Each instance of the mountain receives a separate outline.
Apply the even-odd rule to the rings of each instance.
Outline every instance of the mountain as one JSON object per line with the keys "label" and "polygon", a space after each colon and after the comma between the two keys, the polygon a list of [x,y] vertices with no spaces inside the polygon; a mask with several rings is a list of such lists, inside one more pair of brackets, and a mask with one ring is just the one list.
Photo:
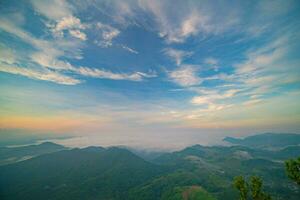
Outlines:
{"label": "mountain", "polygon": [[263,133],[265,134],[260,134],[246,137],[242,139],[239,138],[227,137],[222,140],[236,145],[241,145],[256,148],[267,148],[271,149],[278,148],[283,148],[289,146],[300,145],[300,134],[295,134],[281,133],[283,134],[277,133]]}
{"label": "mountain", "polygon": [[16,163],[3,166],[0,167],[0,199],[70,199],[124,199],[128,194],[129,189],[141,184],[163,172],[163,168],[143,160],[129,151],[124,149],[116,148],[108,148],[108,149],[93,147],[91,148],[66,150],[42,155],[31,159]]}
{"label": "mountain", "polygon": [[38,145],[32,145],[17,147],[0,147],[0,165],[3,165],[21,161],[24,160],[40,155],[53,152],[60,151],[66,149],[65,147],[54,143],[49,142],[45,142]]}
{"label": "mountain", "polygon": [[[134,153],[124,148],[117,147],[105,148],[92,146],[80,149],[68,149],[40,155],[20,162],[0,166],[0,199],[6,200],[23,199],[44,199],[48,200],[73,199],[105,200],[103,199],[120,200],[184,200],[188,199],[195,200],[214,200],[218,199],[227,200],[238,199],[238,191],[232,187],[233,177],[241,175],[247,178],[253,175],[261,177],[264,182],[264,190],[271,195],[273,200],[299,200],[300,188],[285,175],[284,160],[300,156],[300,146],[293,146],[291,142],[284,148],[256,148],[238,145],[230,146],[208,146],[194,145],[178,151],[167,153],[159,152],[152,155],[138,150]],[[136,154],[142,155],[144,159]]]}
{"label": "mountain", "polygon": [[[176,152],[165,154],[155,160],[156,163],[174,169],[174,172],[157,180],[148,183],[143,187],[149,190],[143,193],[150,193],[158,185],[162,185],[165,190],[170,190],[168,183],[177,183],[175,186],[194,185],[200,186],[208,192],[218,199],[238,199],[238,194],[232,187],[232,181],[235,176],[242,175],[246,177],[253,175],[261,176],[264,181],[265,189],[276,199],[291,199],[295,200],[299,198],[300,191],[287,177],[285,173],[284,160],[289,158],[293,158],[295,151],[292,149],[276,151],[271,151],[251,148],[243,146],[230,146],[232,147],[216,146],[208,147],[199,145],[195,145]],[[286,155],[286,152],[293,152],[292,155]],[[152,198],[144,198],[148,199]]]}

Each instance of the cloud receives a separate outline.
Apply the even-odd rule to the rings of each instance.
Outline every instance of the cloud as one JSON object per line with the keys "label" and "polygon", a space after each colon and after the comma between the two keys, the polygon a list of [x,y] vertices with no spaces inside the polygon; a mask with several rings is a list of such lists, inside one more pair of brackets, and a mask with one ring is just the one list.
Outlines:
{"label": "cloud", "polygon": [[81,83],[81,81],[72,77],[64,75],[60,73],[57,73],[53,71],[44,69],[45,70],[40,69],[38,70],[24,67],[20,67],[16,66],[1,64],[0,62],[0,71],[9,73],[14,74],[25,76],[29,78],[47,81],[54,82],[59,84],[70,85],[75,85]]}
{"label": "cloud", "polygon": [[120,34],[120,31],[117,29],[109,25],[101,23],[102,22],[97,22],[96,24],[96,28],[98,32],[96,33],[99,34],[100,34],[100,38],[95,40],[95,44],[96,44],[102,47],[108,47],[112,46],[112,40]]}
{"label": "cloud", "polygon": [[264,101],[261,99],[251,99],[251,100],[244,102],[243,105],[248,106],[257,105],[255,104],[259,104]]}
{"label": "cloud", "polygon": [[132,74],[118,73],[114,73],[109,71],[97,69],[93,69],[85,67],[81,67],[77,70],[76,71],[80,74],[86,76],[88,76],[98,78],[102,78],[116,80],[125,80],[136,81],[140,81],[144,79],[142,78],[151,78],[157,76],[154,74],[149,74],[140,72],[130,73]]}
{"label": "cloud", "polygon": [[[81,83],[82,81],[76,78],[70,77],[75,74],[85,77],[103,78],[107,79],[118,80],[141,81],[145,78],[151,78],[157,75],[154,73],[145,73],[141,72],[125,73],[116,73],[106,70],[81,66],[78,67],[74,66],[68,62],[61,59],[61,57],[69,56],[73,59],[75,55],[68,55],[68,51],[75,51],[74,48],[77,47],[77,43],[73,41],[63,40],[54,41],[48,40],[44,40],[36,38],[29,33],[21,29],[10,22],[5,20],[0,20],[0,29],[16,36],[25,42],[33,46],[35,50],[29,51],[24,58],[16,52],[17,55],[10,55],[10,60],[6,59],[1,59],[1,71],[9,73],[17,74],[36,79],[50,81],[60,84],[66,84],[73,85]],[[67,27],[80,26],[79,20],[73,19],[66,19],[59,25],[57,30],[62,30]],[[26,60],[28,67],[18,67],[24,65],[24,60]],[[106,39],[111,39],[111,36],[107,36]],[[70,74],[67,76],[64,74],[66,73]],[[22,62],[18,61],[22,59]],[[4,65],[5,63],[10,65]],[[75,58],[77,58],[76,53]]]}
{"label": "cloud", "polygon": [[217,65],[218,64],[218,60],[212,57],[209,57],[205,59],[204,62],[205,63],[209,65]]}
{"label": "cloud", "polygon": [[[184,2],[168,0],[163,1],[155,0],[133,0],[131,1],[92,1],[91,4],[116,23],[124,27],[132,25],[137,25],[154,32],[162,38],[168,43],[184,43],[189,39],[198,37],[201,39],[211,36],[229,33],[235,35],[243,35],[246,39],[256,37],[267,32],[272,28],[276,27],[274,20],[281,19],[281,17],[292,10],[297,8],[297,2],[293,0],[288,0],[286,3],[281,0],[275,1],[261,1],[256,3],[249,7],[248,3],[241,1],[233,5],[222,1],[217,4],[210,1],[198,1],[188,0]],[[247,9],[247,12],[242,12]],[[178,10],[180,7],[180,13]]]}
{"label": "cloud", "polygon": [[11,49],[0,43],[0,63],[10,64],[14,64],[16,61],[16,57],[14,52],[15,51]]}
{"label": "cloud", "polygon": [[128,51],[134,54],[138,54],[139,52],[125,45],[121,45],[121,47],[127,51]]}
{"label": "cloud", "polygon": [[57,59],[55,55],[48,54],[48,55],[43,52],[36,52],[38,53],[33,53],[31,56],[31,60],[37,64],[43,67],[59,71],[72,71],[76,70],[76,67],[75,67],[68,62],[67,62]]}
{"label": "cloud", "polygon": [[[264,88],[264,93],[267,94],[271,92],[276,88],[279,88],[287,84],[287,83],[300,82],[300,77],[296,78],[297,74],[299,75],[299,70],[298,65],[299,61],[297,57],[291,56],[290,52],[294,51],[295,47],[292,43],[294,35],[288,34],[282,34],[281,36],[274,39],[270,41],[264,45],[251,51],[246,54],[246,58],[244,62],[239,63],[235,65],[235,75],[239,82],[243,84],[243,86],[249,89],[252,89],[253,92],[257,92],[259,88]],[[269,91],[265,89],[267,87]]]}
{"label": "cloud", "polygon": [[179,85],[184,87],[196,85],[200,84],[202,81],[202,79],[200,79],[197,73],[197,68],[196,70],[195,66],[189,65],[185,65],[181,66],[175,70],[168,73],[169,78],[175,83]]}
{"label": "cloud", "polygon": [[55,25],[48,25],[51,29],[52,33],[57,37],[64,37],[64,31],[66,31],[71,35],[74,37],[84,41],[85,39],[86,41],[87,37],[85,33],[81,31],[83,30],[87,27],[81,23],[80,19],[73,16],[69,16],[67,17],[63,17],[62,19],[58,20],[57,20]]}
{"label": "cloud", "polygon": [[87,39],[86,34],[82,32],[79,30],[69,30],[69,32],[72,36],[77,38],[81,40],[86,40]]}
{"label": "cloud", "polygon": [[61,71],[70,72],[80,75],[88,77],[107,79],[117,80],[121,80],[140,81],[144,79],[142,78],[151,78],[157,76],[153,73],[148,74],[140,72],[135,72],[130,74],[124,73],[115,73],[108,70],[79,66],[81,67],[76,67],[67,62],[55,59],[53,57],[38,53],[32,55],[32,59],[37,63],[40,65],[50,69],[53,69]]}
{"label": "cloud", "polygon": [[197,35],[200,31],[207,32],[211,31],[210,30],[210,26],[209,28],[207,16],[202,15],[198,12],[196,11],[192,11],[180,24],[178,29],[174,32],[170,32],[162,33],[163,35],[165,34],[167,38],[167,41],[172,42],[180,43],[185,41],[186,38]]}
{"label": "cloud", "polygon": [[48,27],[52,30],[51,31],[55,37],[64,37],[66,32],[70,35],[78,39],[83,40],[83,41],[87,39],[87,35],[82,31],[86,28],[86,25],[82,24],[80,19],[74,16],[74,7],[71,6],[67,1],[63,0],[56,0],[52,1],[48,0],[44,1],[35,0],[31,0],[34,9],[40,14],[44,16],[49,20],[45,22],[47,27]]}
{"label": "cloud", "polygon": [[86,28],[82,24],[80,20],[80,19],[77,18],[73,16],[67,16],[69,17],[64,17],[60,20],[57,23],[55,27],[55,30],[59,32],[65,30],[71,29],[73,28],[78,29],[82,29]]}
{"label": "cloud", "polygon": [[36,0],[32,0],[30,1],[32,4],[34,9],[39,13],[52,20],[59,20],[63,18],[64,17],[73,15],[72,14],[72,7],[64,0],[42,0],[44,1]]}
{"label": "cloud", "polygon": [[208,97],[202,96],[195,96],[197,97],[193,97],[191,101],[191,103],[198,105],[203,105],[203,104],[205,105],[210,103],[211,101]]}
{"label": "cloud", "polygon": [[[289,53],[296,50],[294,45],[292,45],[293,41],[295,42],[295,35],[290,33],[286,33],[271,39],[259,47],[247,51],[245,55],[245,60],[234,65],[234,71],[230,74],[222,74],[222,73],[203,78],[204,81],[222,80],[222,87],[216,86],[212,88],[207,86],[205,90],[194,88],[188,88],[191,90],[199,94],[201,94],[192,98],[190,102],[195,105],[208,107],[212,105],[235,105],[252,106],[266,101],[273,98],[273,94],[277,94],[282,93],[283,89],[286,90],[286,85],[300,82],[299,75],[299,68],[297,68],[300,59]],[[214,64],[214,62],[204,60],[208,63]]]}
{"label": "cloud", "polygon": [[[188,1],[188,3],[181,2],[177,2],[175,7],[173,1],[146,1],[139,1],[140,8],[146,12],[151,14],[155,20],[158,31],[158,35],[166,40],[167,43],[183,43],[189,38],[193,36],[197,36],[200,34],[203,36],[210,34],[213,35],[221,33],[228,29],[238,22],[238,18],[236,15],[235,7],[231,8],[230,12],[227,10],[229,6],[222,2],[220,6],[213,6],[211,2],[206,2]],[[180,7],[180,12],[178,12],[178,7]]]}
{"label": "cloud", "polygon": [[181,50],[179,50],[171,48],[167,48],[163,50],[164,54],[168,56],[175,61],[176,65],[180,66],[183,60],[184,59],[191,56],[193,53],[194,52],[190,52]]}
{"label": "cloud", "polygon": [[[174,17],[174,9],[173,11],[170,2],[152,1],[140,1],[140,7],[153,15],[155,20],[157,23],[159,30],[159,36],[166,39],[167,43],[179,43],[184,42],[185,39],[192,35],[196,35],[199,31],[198,23],[206,19],[198,17],[198,12],[190,12],[188,13],[184,12],[180,12],[184,14]],[[169,6],[172,9],[168,9]]]}
{"label": "cloud", "polygon": [[[233,71],[229,74],[220,73],[215,75],[202,78],[206,83],[210,84],[210,81],[214,82],[216,80],[221,81],[222,85],[217,85],[213,87],[204,87],[206,90],[201,90],[192,87],[188,89],[200,94],[192,98],[190,102],[195,105],[204,106],[208,107],[209,105],[216,104],[230,105],[231,104],[249,106],[261,103],[269,99],[272,99],[274,94],[280,94],[288,88],[290,84],[300,83],[299,74],[299,59],[291,52],[295,52],[297,47],[292,44],[299,40],[292,32],[286,32],[275,36],[260,46],[248,50],[245,54],[245,59],[239,63],[233,64]],[[216,64],[215,60],[207,59],[204,61],[208,64]]]}
{"label": "cloud", "polygon": [[[176,2],[176,8],[173,1],[160,1],[156,0],[152,1],[144,0],[134,0],[132,1],[121,1],[123,2],[115,1],[101,1],[93,2],[92,5],[107,15],[117,23],[123,26],[136,25],[141,26],[148,30],[154,31],[168,43],[181,43],[191,36],[194,36],[201,32],[210,32],[214,31],[213,29],[228,23],[221,23],[217,26],[213,26],[210,19],[211,18],[208,14],[203,12],[199,9],[204,3],[200,5],[198,3],[190,2],[186,3],[180,2]],[[178,7],[182,8],[178,13]],[[231,21],[227,19],[226,22]]]}
{"label": "cloud", "polygon": [[237,89],[228,89],[230,90],[225,90],[225,91],[221,93],[220,91],[216,90],[200,90],[197,92],[201,94],[200,96],[196,96],[192,98],[191,103],[197,105],[204,105],[208,106],[217,105],[215,104],[219,102],[218,101],[232,98],[238,94],[241,90]]}

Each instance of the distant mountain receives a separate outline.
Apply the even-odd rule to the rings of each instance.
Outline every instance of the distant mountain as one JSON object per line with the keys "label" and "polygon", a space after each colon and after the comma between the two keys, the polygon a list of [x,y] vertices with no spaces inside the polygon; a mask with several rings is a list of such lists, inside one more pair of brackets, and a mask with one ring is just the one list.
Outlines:
{"label": "distant mountain", "polygon": [[53,152],[60,151],[66,149],[65,147],[54,143],[49,142],[45,142],[38,145],[32,145],[17,147],[0,147],[0,165],[3,165],[21,161],[24,160],[40,155]]}
{"label": "distant mountain", "polygon": [[73,136],[61,134],[57,135],[58,134],[44,133],[43,134],[33,133],[32,131],[21,129],[4,129],[0,128],[0,147],[3,147],[13,145],[26,145],[36,143],[40,141],[56,139],[65,139],[72,138]]}
{"label": "distant mountain", "polygon": [[66,199],[127,199],[129,189],[141,184],[154,177],[162,173],[163,169],[140,158],[127,150],[118,148],[110,148],[106,149],[95,147],[90,148],[65,150],[49,154],[42,155],[28,160],[0,167],[0,199],[4,200],[7,199]]}
{"label": "distant mountain", "polygon": [[284,133],[286,134],[274,133],[263,133],[265,134],[260,134],[246,137],[242,139],[239,138],[227,137],[222,140],[232,144],[239,145],[247,146],[257,148],[264,148],[268,149],[277,148],[283,148],[289,146],[291,146],[300,145],[300,134],[292,134]]}

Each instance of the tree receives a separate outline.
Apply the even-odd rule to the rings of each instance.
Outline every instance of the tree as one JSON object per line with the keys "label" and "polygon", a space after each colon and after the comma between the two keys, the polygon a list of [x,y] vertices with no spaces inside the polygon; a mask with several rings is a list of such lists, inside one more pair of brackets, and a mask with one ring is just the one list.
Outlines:
{"label": "tree", "polygon": [[234,184],[233,182],[234,187],[238,189],[240,193],[240,200],[247,200],[248,191],[248,187],[246,182],[242,176],[238,176],[234,178]]}
{"label": "tree", "polygon": [[271,199],[270,195],[267,194],[262,191],[262,186],[263,184],[261,178],[260,178],[256,176],[252,176],[250,180],[250,186],[252,197],[253,200],[271,200]]}
{"label": "tree", "polygon": [[251,194],[251,199],[254,200],[271,200],[271,196],[262,191],[262,186],[263,184],[262,179],[256,176],[252,176],[250,179],[250,184],[247,183],[242,176],[238,176],[234,178],[234,182],[233,183],[234,187],[238,189],[240,193],[240,200],[247,200],[248,198],[248,188],[250,188]]}
{"label": "tree", "polygon": [[251,176],[251,181],[250,186],[253,200],[258,200],[261,195],[262,181],[259,177],[253,176],[252,178]]}
{"label": "tree", "polygon": [[296,159],[291,159],[285,162],[286,170],[286,172],[289,178],[294,181],[299,185],[300,185],[300,157]]}

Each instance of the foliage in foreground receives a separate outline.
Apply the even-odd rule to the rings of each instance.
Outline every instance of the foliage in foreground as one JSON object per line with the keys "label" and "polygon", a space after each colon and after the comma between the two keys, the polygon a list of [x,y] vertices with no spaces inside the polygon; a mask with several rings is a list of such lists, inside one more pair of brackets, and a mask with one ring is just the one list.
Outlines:
{"label": "foliage in foreground", "polygon": [[296,159],[291,159],[285,162],[287,176],[292,180],[296,182],[299,186],[300,184],[300,157]]}
{"label": "foliage in foreground", "polygon": [[255,200],[271,200],[271,196],[263,191],[262,188],[263,183],[261,179],[262,178],[260,178],[256,176],[252,176],[250,179],[250,183],[247,183],[245,179],[241,176],[238,176],[234,178],[233,185],[235,188],[239,190],[240,194],[240,200],[245,200],[249,199],[248,197],[250,194],[250,199]]}

